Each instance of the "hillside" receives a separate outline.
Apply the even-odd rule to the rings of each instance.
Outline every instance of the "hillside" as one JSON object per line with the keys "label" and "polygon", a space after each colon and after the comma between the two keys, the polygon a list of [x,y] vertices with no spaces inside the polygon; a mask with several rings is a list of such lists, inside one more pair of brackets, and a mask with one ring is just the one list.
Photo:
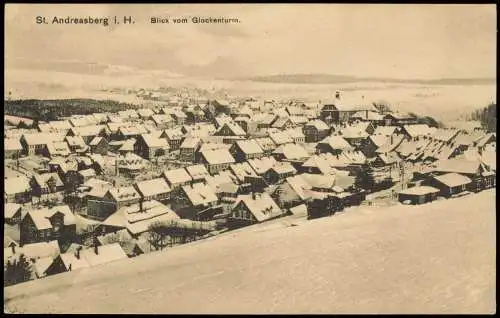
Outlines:
{"label": "hillside", "polygon": [[364,77],[340,75],[322,74],[281,74],[279,75],[257,76],[254,77],[244,78],[245,80],[274,83],[295,83],[299,84],[303,83],[314,84],[334,84],[364,82],[392,83],[407,84],[442,85],[477,85],[492,84],[496,83],[496,80],[491,78],[454,78],[432,79],[403,79],[379,77]]}
{"label": "hillside", "polygon": [[386,313],[493,313],[495,309],[495,189],[456,199],[439,201],[421,206],[355,207],[333,217],[306,222],[294,227],[286,227],[283,220],[249,227],[239,231],[155,253],[90,269],[63,274],[6,288],[4,299],[8,311],[30,313]]}
{"label": "hillside", "polygon": [[58,120],[60,117],[64,117],[79,114],[83,115],[101,112],[114,112],[138,107],[131,104],[108,100],[80,99],[41,100],[35,99],[29,99],[27,100],[8,100],[4,101],[4,113],[10,115],[25,117],[35,119],[42,121]]}

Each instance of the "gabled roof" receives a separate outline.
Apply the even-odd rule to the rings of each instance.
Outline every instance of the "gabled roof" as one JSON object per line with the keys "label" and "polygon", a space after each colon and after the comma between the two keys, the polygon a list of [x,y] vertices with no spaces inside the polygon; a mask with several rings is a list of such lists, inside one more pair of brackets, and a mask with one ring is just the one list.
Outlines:
{"label": "gabled roof", "polygon": [[457,173],[449,173],[442,175],[438,176],[434,176],[434,178],[443,184],[449,187],[454,187],[463,185],[467,185],[473,181],[469,178],[465,176],[461,175]]}
{"label": "gabled roof", "polygon": [[270,169],[274,170],[276,173],[281,174],[292,173],[296,173],[297,171],[290,162],[279,162],[272,167]]}
{"label": "gabled roof", "polygon": [[234,136],[246,136],[246,132],[236,123],[234,122],[225,122],[218,131],[220,131],[224,129],[224,127],[226,127],[231,131]]}
{"label": "gabled roof", "polygon": [[119,243],[115,243],[107,245],[98,246],[98,254],[95,255],[94,248],[83,249],[80,253],[90,266],[99,265],[122,259],[128,258],[126,254],[120,246]]}
{"label": "gabled roof", "polygon": [[138,182],[137,181],[136,186],[140,193],[145,197],[153,196],[156,195],[160,194],[169,193],[171,190],[164,178],[155,178],[157,179],[152,179]]}
{"label": "gabled roof", "polygon": [[241,202],[245,205],[250,213],[260,222],[264,221],[271,218],[276,217],[284,213],[283,212],[272,198],[266,193],[262,193],[260,194],[256,194],[255,198],[251,195],[242,195],[238,196],[237,201],[235,205],[236,206]]}
{"label": "gabled roof", "polygon": [[440,190],[433,187],[427,186],[417,186],[411,188],[400,191],[399,194],[416,195],[423,195],[440,192]]}
{"label": "gabled roof", "polygon": [[4,141],[4,149],[5,151],[22,150],[22,146],[20,142],[19,138],[5,138]]}
{"label": "gabled roof", "polygon": [[230,169],[238,179],[241,183],[245,181],[245,177],[250,176],[252,176],[256,177],[257,175],[248,162],[244,162],[240,163],[231,164]]}
{"label": "gabled roof", "polygon": [[435,132],[435,128],[432,128],[425,124],[417,124],[413,125],[404,125],[403,128],[409,135],[410,137],[414,137],[427,135],[431,135]]}
{"label": "gabled roof", "polygon": [[289,143],[293,143],[294,141],[292,137],[290,135],[283,131],[279,131],[275,132],[270,132],[269,134],[269,138],[277,145],[283,145]]}
{"label": "gabled roof", "polygon": [[195,165],[189,166],[185,168],[186,170],[193,179],[196,179],[205,178],[210,175],[206,168],[203,164],[199,164]]}
{"label": "gabled roof", "polygon": [[180,146],[180,148],[195,148],[201,143],[201,139],[197,137],[186,137]]}
{"label": "gabled roof", "polygon": [[336,149],[340,150],[355,149],[341,136],[337,136],[333,135],[325,138],[318,143],[319,144],[323,144],[328,145],[333,149],[338,150]]}
{"label": "gabled roof", "polygon": [[317,119],[310,121],[304,125],[306,126],[310,126],[314,127],[318,130],[328,130],[329,128],[329,127],[324,121]]}
{"label": "gabled roof", "polygon": [[192,181],[192,178],[184,168],[177,168],[179,169],[168,170],[163,172],[163,175],[167,181],[171,184],[183,183]]}
{"label": "gabled roof", "polygon": [[274,152],[273,150],[273,154],[281,154],[283,155],[285,159],[290,159],[294,160],[295,159],[299,160],[303,159],[308,158],[310,157],[309,153],[301,146],[297,144],[286,144],[279,146]]}
{"label": "gabled roof", "polygon": [[264,173],[275,165],[276,165],[278,161],[272,156],[266,156],[268,157],[264,157],[256,159],[252,159],[248,160],[248,164],[252,167],[257,174],[260,175],[264,174]]}
{"label": "gabled roof", "polygon": [[452,158],[454,159],[442,160],[437,161],[434,165],[433,171],[444,172],[452,172],[464,174],[476,174],[481,172],[485,168],[479,160],[469,160],[458,158]]}
{"label": "gabled roof", "polygon": [[15,216],[15,214],[21,211],[22,207],[20,204],[14,203],[5,203],[4,206],[4,217],[7,219],[9,219]]}
{"label": "gabled roof", "polygon": [[377,126],[374,131],[373,134],[374,135],[384,135],[389,136],[395,133],[396,131],[399,127],[397,126]]}
{"label": "gabled roof", "polygon": [[211,187],[202,183],[196,183],[190,186],[183,186],[182,189],[186,194],[189,200],[193,206],[204,205],[218,201],[218,197]]}
{"label": "gabled roof", "polygon": [[218,149],[216,150],[210,150],[204,151],[200,154],[204,157],[208,164],[216,164],[233,163],[236,161],[227,149]]}
{"label": "gabled roof", "polygon": [[246,155],[251,154],[260,154],[264,152],[263,150],[255,140],[240,140],[242,141],[237,141],[236,144]]}
{"label": "gabled roof", "polygon": [[52,142],[46,144],[48,153],[52,156],[58,155],[62,156],[66,156],[70,154],[71,152],[66,142]]}
{"label": "gabled roof", "polygon": [[127,186],[125,187],[118,187],[120,188],[114,187],[112,188],[107,191],[117,202],[125,201],[135,199],[139,199],[141,195],[137,192],[133,186]]}
{"label": "gabled roof", "polygon": [[24,176],[18,176],[20,177],[8,178],[4,179],[4,192],[7,194],[13,194],[22,193],[26,191],[30,191],[31,188],[29,183],[29,179]]}
{"label": "gabled roof", "polygon": [[170,147],[166,139],[157,137],[151,134],[142,134],[141,136],[147,146],[151,148],[161,148],[166,149],[170,148]]}
{"label": "gabled roof", "polygon": [[276,145],[272,139],[268,137],[262,137],[260,138],[256,138],[254,139],[256,142],[264,151],[269,150],[274,150],[276,147]]}

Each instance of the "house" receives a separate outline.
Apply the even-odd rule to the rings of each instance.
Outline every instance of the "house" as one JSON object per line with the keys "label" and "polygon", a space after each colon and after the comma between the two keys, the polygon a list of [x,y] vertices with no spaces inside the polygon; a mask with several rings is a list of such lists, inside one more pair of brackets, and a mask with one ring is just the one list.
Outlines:
{"label": "house", "polygon": [[125,121],[129,121],[139,119],[139,114],[133,109],[126,109],[128,110],[118,111],[117,113],[120,118]]}
{"label": "house", "polygon": [[246,133],[237,123],[233,122],[226,122],[215,132],[214,136],[238,137],[245,137]]}
{"label": "house", "polygon": [[390,136],[394,134],[399,134],[400,130],[400,127],[398,126],[377,126],[373,132],[372,136],[373,135],[381,135]]}
{"label": "house", "polygon": [[106,138],[102,137],[94,137],[90,142],[89,144],[91,153],[97,154],[106,155],[108,151],[108,142]]}
{"label": "house", "polygon": [[354,148],[348,141],[341,136],[332,135],[325,138],[319,142],[316,146],[316,151],[319,153],[330,153],[336,155],[348,150],[353,150]]}
{"label": "house", "polygon": [[262,137],[260,138],[256,138],[254,139],[264,152],[265,154],[269,154],[276,149],[277,146],[276,145],[271,138],[267,137]]}
{"label": "house", "polygon": [[365,122],[373,123],[375,125],[380,125],[384,124],[384,116],[381,114],[375,111],[370,111],[366,110],[368,111],[360,111],[353,114],[350,118],[352,120],[357,120]]}
{"label": "house", "polygon": [[222,149],[202,151],[200,155],[201,157],[201,163],[205,164],[210,174],[215,174],[223,170],[228,169],[231,164],[235,163],[235,159],[232,156],[229,150],[222,148]]}
{"label": "house", "polygon": [[200,183],[196,183],[191,185],[183,186],[179,195],[175,202],[172,205],[173,210],[183,219],[210,221],[214,216],[222,211],[218,205],[219,199],[211,186]]}
{"label": "house", "polygon": [[137,139],[140,135],[144,134],[148,134],[149,132],[144,125],[138,124],[132,126],[130,125],[125,125],[127,126],[121,125],[118,129],[118,130],[116,134],[116,138],[119,140],[124,140]]}
{"label": "house", "polygon": [[[115,206],[115,210],[117,210],[124,206],[128,206],[137,203],[141,200],[141,196],[133,186],[126,186],[124,187],[114,187],[108,190],[104,196],[103,200],[110,203]],[[103,213],[97,213],[97,216],[101,215]]]}
{"label": "house", "polygon": [[417,118],[409,114],[403,113],[388,113],[390,114],[386,114],[383,118],[384,121],[386,126],[391,126],[400,125],[398,126],[407,125],[412,125],[417,124]]}
{"label": "house", "polygon": [[428,136],[430,137],[436,130],[436,128],[432,128],[425,124],[416,124],[412,125],[404,125],[401,129],[401,133],[406,136],[406,138],[415,140],[420,136]]}
{"label": "house", "polygon": [[45,271],[45,274],[48,276],[59,274],[65,272],[78,270],[84,268],[90,267],[90,265],[87,261],[83,256],[81,252],[83,250],[83,246],[78,246],[75,251],[68,251],[65,253],[60,254],[54,258],[52,262]]}
{"label": "house", "polygon": [[47,144],[55,142],[62,142],[65,136],[63,134],[51,133],[40,133],[38,134],[23,134],[20,140],[20,142],[23,148],[23,153],[29,156],[38,155],[47,155]]}
{"label": "house", "polygon": [[437,197],[440,192],[440,190],[436,188],[428,186],[417,186],[403,190],[398,193],[398,201],[402,203],[409,202],[407,203],[415,205],[418,204],[422,204],[426,203],[431,202],[437,199]]}
{"label": "house", "polygon": [[370,136],[370,132],[374,131],[373,125],[372,127],[370,123],[365,122],[361,122],[363,123],[354,124],[346,127],[342,129],[338,132],[345,140],[355,148],[359,148],[362,142],[369,136]]}
{"label": "house", "polygon": [[50,257],[55,257],[60,254],[60,250],[58,242],[55,240],[48,242],[41,242],[29,244],[25,244],[21,247],[13,245],[7,248],[4,248],[4,267],[7,262],[12,262],[16,260],[23,254],[26,258],[32,262],[34,262],[39,259]]}
{"label": "house", "polygon": [[311,121],[304,125],[303,130],[303,132],[305,136],[305,142],[317,142],[321,140],[322,140],[328,136],[330,132],[330,128],[324,121],[317,119]]}
{"label": "house", "polygon": [[30,180],[24,176],[17,177],[9,178],[4,179],[4,196],[5,202],[9,202],[22,203],[29,202],[31,199],[31,191]]}
{"label": "house", "polygon": [[361,111],[376,111],[376,109],[369,103],[364,98],[360,98],[352,96],[341,96],[341,94],[338,90],[335,95],[335,98],[327,100],[321,103],[322,105],[321,107],[320,118],[324,121],[328,123],[334,123],[345,122],[349,121],[350,117],[357,113]]}
{"label": "house", "polygon": [[276,128],[282,130],[283,130],[291,128],[295,126],[294,124],[288,116],[286,117],[282,116],[278,116],[278,117],[273,123],[271,126],[272,128]]}
{"label": "house", "polygon": [[455,195],[463,192],[468,191],[472,183],[471,179],[463,175],[456,173],[448,173],[442,175],[432,176],[422,184],[424,184],[433,187],[440,190],[439,195],[448,198]]}
{"label": "house", "polygon": [[262,176],[271,168],[279,162],[272,156],[267,156],[259,159],[254,159],[248,160],[248,163],[252,169],[256,172],[257,175]]}
{"label": "house", "polygon": [[257,175],[253,169],[251,167],[248,162],[244,162],[240,163],[237,163],[230,165],[230,170],[234,175],[237,179],[239,184],[244,184],[249,182],[248,179],[250,177],[257,177]]}
{"label": "house", "polygon": [[58,156],[66,157],[70,155],[71,151],[66,142],[62,141],[63,142],[51,142],[46,144],[46,155],[51,158]]}
{"label": "house", "polygon": [[44,174],[34,174],[31,179],[30,184],[32,191],[32,195],[38,197],[42,197],[40,196],[64,191],[65,187],[61,179],[57,173],[46,173]]}
{"label": "house", "polygon": [[279,162],[274,165],[270,168],[264,173],[263,177],[267,184],[277,184],[283,182],[286,178],[296,175],[297,171],[290,162]]}
{"label": "house", "polygon": [[21,155],[23,147],[22,146],[18,138],[5,138],[4,141],[4,158],[7,159],[18,159]]}
{"label": "house", "polygon": [[94,138],[99,136],[100,137],[106,137],[108,134],[107,127],[104,125],[98,125],[92,124],[94,125],[84,126],[73,127],[67,132],[66,136],[75,137],[73,136],[78,136],[82,137],[85,143],[86,144],[87,144]]}
{"label": "house", "polygon": [[214,118],[214,123],[217,128],[218,129],[219,129],[226,123],[231,122],[233,121],[232,117],[225,114],[220,114]]}
{"label": "house", "polygon": [[237,141],[230,147],[230,152],[237,162],[241,162],[246,161],[250,159],[260,158],[265,155],[263,150],[255,140],[243,140]]}
{"label": "house", "polygon": [[179,127],[174,129],[169,129],[164,131],[160,136],[160,138],[164,138],[167,140],[171,150],[176,150],[180,148],[181,144],[184,134]]}
{"label": "house", "polygon": [[158,201],[163,202],[169,199],[170,195],[171,189],[164,178],[157,178],[155,179],[147,180],[138,182],[134,185],[136,189],[145,201],[154,200]]}
{"label": "house", "polygon": [[277,116],[273,114],[262,113],[254,116],[253,115],[252,121],[253,121],[257,123],[257,128],[260,129],[266,129],[271,128],[271,126],[278,117],[279,116]]}
{"label": "house", "polygon": [[495,174],[490,171],[487,166],[483,164],[480,160],[470,160],[462,158],[454,158],[452,159],[436,161],[430,171],[436,175],[439,175],[449,173],[457,173],[466,176],[472,180],[472,182],[469,187],[470,191],[477,192],[489,187],[494,183]]}
{"label": "house", "polygon": [[211,176],[205,166],[201,164],[198,164],[196,165],[189,166],[185,168],[188,173],[191,177],[193,181],[193,183],[200,182],[205,182],[207,177]]}
{"label": "house", "polygon": [[284,213],[268,193],[253,193],[248,195],[242,195],[238,196],[235,206],[232,209],[229,219],[232,227],[238,227],[262,222],[285,215]]}
{"label": "house", "polygon": [[[71,152],[78,153],[83,153],[87,151],[89,147],[87,145],[84,140],[82,136],[66,136],[65,140],[67,143]],[[92,139],[98,138],[100,137],[95,137]]]}
{"label": "house", "polygon": [[305,143],[305,136],[302,130],[302,128],[298,127],[294,128],[290,128],[285,130],[284,132],[289,135],[292,139],[294,143]]}
{"label": "house", "polygon": [[130,234],[135,238],[149,231],[150,225],[159,222],[161,223],[179,219],[179,215],[167,206],[156,200],[149,201],[141,201],[132,205],[120,208],[117,212],[111,215],[101,223],[100,230],[102,234],[116,232],[123,229],[127,229]]}
{"label": "house", "polygon": [[67,241],[73,239],[76,232],[76,227],[75,218],[68,205],[62,205],[49,208],[45,208],[33,210],[28,210],[22,219],[20,225],[20,242],[22,245],[32,243],[62,239]]}
{"label": "house", "polygon": [[275,147],[283,145],[291,143],[295,142],[294,141],[294,139],[288,134],[284,131],[271,131],[273,132],[269,132],[269,137],[276,146]]}
{"label": "house", "polygon": [[374,134],[369,136],[361,142],[361,144],[359,148],[363,154],[367,157],[372,158],[376,156],[377,154],[377,150],[379,149],[388,142],[390,137],[388,135],[382,134]]}
{"label": "house", "polygon": [[310,157],[309,153],[301,146],[297,144],[286,144],[279,146],[274,152],[273,150],[273,154],[277,160],[282,161],[280,160],[304,161],[308,158]]}
{"label": "house", "polygon": [[159,157],[165,156],[170,151],[170,147],[166,139],[162,138],[156,137],[152,134],[141,134],[138,138],[134,146],[135,152],[142,157],[149,160]]}
{"label": "house", "polygon": [[165,179],[172,190],[177,190],[181,188],[183,186],[191,184],[193,180],[192,178],[184,168],[180,168],[172,170],[165,171],[161,174]]}
{"label": "house", "polygon": [[5,203],[4,206],[4,222],[10,225],[20,224],[23,209],[22,205],[15,203]]}
{"label": "house", "polygon": [[156,113],[151,109],[147,108],[137,109],[137,114],[138,114],[140,118],[144,120],[151,119],[151,117]]}
{"label": "house", "polygon": [[397,168],[402,160],[398,155],[396,152],[387,152],[389,153],[384,153],[378,154],[374,160],[372,162],[372,166],[377,168],[384,167],[389,167]]}
{"label": "house", "polygon": [[180,146],[180,160],[186,162],[195,162],[195,155],[196,151],[201,144],[201,139],[197,137],[186,137]]}
{"label": "house", "polygon": [[251,117],[243,116],[239,116],[234,119],[234,122],[240,126],[247,134],[255,132],[257,127],[258,126],[249,124],[251,125],[248,124],[252,122],[250,118]]}

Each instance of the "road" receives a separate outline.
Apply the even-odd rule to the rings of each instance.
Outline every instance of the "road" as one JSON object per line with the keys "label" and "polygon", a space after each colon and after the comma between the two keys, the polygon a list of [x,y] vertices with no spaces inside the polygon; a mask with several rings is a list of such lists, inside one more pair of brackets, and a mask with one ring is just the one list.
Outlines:
{"label": "road", "polygon": [[496,250],[495,189],[464,197],[411,207],[399,205],[385,208],[357,207],[331,217],[302,222],[298,226],[286,227],[283,221],[259,225],[167,250],[78,272],[67,273],[7,288],[4,296],[8,310],[30,313],[321,313],[425,313],[495,313],[496,274],[495,257]]}

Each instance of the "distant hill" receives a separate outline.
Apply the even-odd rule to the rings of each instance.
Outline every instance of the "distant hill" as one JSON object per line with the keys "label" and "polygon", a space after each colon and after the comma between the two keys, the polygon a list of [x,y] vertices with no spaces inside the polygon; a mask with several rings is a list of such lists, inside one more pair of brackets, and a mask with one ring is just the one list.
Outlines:
{"label": "distant hill", "polygon": [[433,79],[402,79],[379,77],[362,77],[341,75],[321,74],[283,74],[281,75],[255,76],[256,77],[239,78],[239,80],[247,80],[259,82],[278,83],[311,84],[336,84],[343,83],[366,82],[393,83],[415,84],[438,85],[475,85],[492,84],[496,83],[496,79],[492,78],[455,78]]}
{"label": "distant hill", "polygon": [[115,112],[132,108],[137,108],[138,106],[130,104],[109,100],[77,99],[45,100],[30,99],[25,100],[4,100],[4,113],[9,115],[25,117],[41,121],[45,121],[56,120],[60,117],[70,116],[75,114],[84,115],[101,112]]}

